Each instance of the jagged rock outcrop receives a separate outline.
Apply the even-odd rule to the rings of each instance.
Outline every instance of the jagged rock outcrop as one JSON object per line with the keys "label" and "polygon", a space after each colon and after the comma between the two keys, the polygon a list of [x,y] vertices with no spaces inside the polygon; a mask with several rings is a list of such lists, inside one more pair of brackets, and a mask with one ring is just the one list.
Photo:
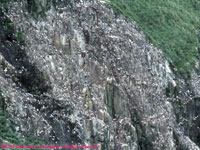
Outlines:
{"label": "jagged rock outcrop", "polygon": [[[39,137],[45,139],[48,143],[62,145],[73,145],[77,144],[94,145],[100,145],[101,149],[108,150],[174,150],[178,149],[185,150],[199,150],[198,146],[191,141],[184,133],[177,122],[171,99],[166,97],[166,89],[170,83],[173,89],[176,87],[175,77],[170,69],[168,61],[164,57],[160,49],[154,47],[145,39],[145,35],[140,31],[135,22],[131,21],[120,15],[116,16],[111,8],[107,8],[103,2],[86,0],[88,1],[75,0],[65,2],[66,4],[59,3],[56,8],[52,6],[46,10],[45,15],[43,15],[36,20],[31,15],[26,12],[27,7],[30,13],[34,10],[26,5],[30,5],[30,1],[25,1],[12,3],[6,15],[24,35],[26,45],[20,47],[15,40],[14,36],[6,39],[8,33],[2,28],[0,28],[1,33],[0,50],[0,80],[2,93],[6,99],[7,109],[13,117],[17,125],[17,131],[22,135],[28,135],[34,137]],[[40,13],[45,7],[45,3],[40,7],[36,7]]]}

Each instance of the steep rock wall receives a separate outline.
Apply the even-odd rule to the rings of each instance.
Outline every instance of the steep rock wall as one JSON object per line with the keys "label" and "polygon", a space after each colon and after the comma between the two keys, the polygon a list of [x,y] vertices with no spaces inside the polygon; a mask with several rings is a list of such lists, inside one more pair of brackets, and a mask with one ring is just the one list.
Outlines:
{"label": "steep rock wall", "polygon": [[[20,3],[13,3],[8,10],[7,15],[19,30],[24,34],[26,46],[21,47],[25,54],[22,63],[36,68],[27,79],[41,81],[32,88],[37,90],[36,94],[30,90],[31,83],[27,88],[14,72],[30,72],[27,66],[21,68],[15,66],[16,62],[11,62],[6,56],[5,42],[1,40],[0,63],[1,67],[0,74],[1,89],[8,105],[7,109],[12,115],[18,125],[17,131],[23,135],[43,138],[49,143],[54,143],[60,145],[74,144],[96,145],[100,145],[102,149],[109,150],[113,149],[126,150],[173,150],[177,149],[192,150],[200,150],[182,131],[176,121],[173,107],[169,98],[166,97],[165,90],[170,83],[174,89],[176,85],[174,79],[175,77],[169,67],[169,63],[165,60],[161,51],[146,41],[145,36],[138,28],[135,22],[130,21],[122,16],[115,16],[112,9],[105,7],[104,2],[94,1],[85,1],[78,0],[74,1],[67,1],[67,4],[60,2],[57,8],[53,7],[46,9],[45,15],[37,20],[25,11],[30,1],[24,1]],[[9,44],[16,44],[14,41],[4,40]],[[42,5],[36,8],[40,11],[46,5]],[[33,13],[33,9],[29,8],[31,13]]]}

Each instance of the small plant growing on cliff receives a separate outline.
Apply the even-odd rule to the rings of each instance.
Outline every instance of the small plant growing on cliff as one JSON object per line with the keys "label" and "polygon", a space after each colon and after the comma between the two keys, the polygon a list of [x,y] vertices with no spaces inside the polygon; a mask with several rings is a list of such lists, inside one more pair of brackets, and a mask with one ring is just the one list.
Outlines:
{"label": "small plant growing on cliff", "polygon": [[17,42],[21,45],[25,45],[25,38],[23,33],[21,32],[16,32],[16,36]]}
{"label": "small plant growing on cliff", "polygon": [[39,95],[41,95],[41,93],[39,89],[36,85],[34,85],[31,90],[32,90],[32,94]]}
{"label": "small plant growing on cliff", "polygon": [[30,137],[27,136],[23,138],[18,135],[15,128],[16,128],[16,124],[14,123],[12,118],[9,114],[5,109],[5,100],[3,96],[1,95],[1,91],[0,93],[0,140],[1,144],[8,145],[14,145],[12,144],[21,145],[28,145],[32,146],[37,145],[45,145],[45,141],[41,139]]}

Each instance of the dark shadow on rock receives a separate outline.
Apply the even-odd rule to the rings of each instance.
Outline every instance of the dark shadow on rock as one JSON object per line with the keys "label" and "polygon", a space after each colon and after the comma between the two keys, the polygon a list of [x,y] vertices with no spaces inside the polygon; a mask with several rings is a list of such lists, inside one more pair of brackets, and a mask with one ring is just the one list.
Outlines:
{"label": "dark shadow on rock", "polygon": [[47,92],[50,87],[50,86],[45,83],[44,75],[43,74],[34,64],[30,62],[28,57],[26,54],[25,50],[19,46],[19,42],[16,36],[16,31],[15,33],[14,27],[12,23],[2,12],[0,15],[0,52],[6,60],[8,62],[14,67],[16,71],[14,75],[10,75],[15,77],[19,80],[15,82],[17,83],[15,84],[22,85],[27,91],[28,92],[37,95],[39,95],[45,92]]}

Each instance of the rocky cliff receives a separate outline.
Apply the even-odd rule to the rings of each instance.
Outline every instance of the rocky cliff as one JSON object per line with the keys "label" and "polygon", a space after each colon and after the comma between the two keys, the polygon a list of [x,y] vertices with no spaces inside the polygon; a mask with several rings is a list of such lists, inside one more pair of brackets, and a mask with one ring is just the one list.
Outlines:
{"label": "rocky cliff", "polygon": [[[2,95],[1,110],[10,114],[15,125],[17,134],[23,137],[39,138],[45,141],[46,145],[100,145],[101,150],[199,150],[199,110],[199,82],[197,73],[193,72],[191,79],[184,79],[174,74],[175,70],[171,70],[170,62],[164,57],[161,50],[155,47],[146,40],[145,35],[139,28],[135,22],[129,20],[121,15],[115,15],[112,9],[104,1],[82,0],[55,1],[39,0],[24,0],[20,2],[11,2],[5,12],[0,15],[0,87]],[[2,142],[9,141],[6,137],[0,135]]]}

